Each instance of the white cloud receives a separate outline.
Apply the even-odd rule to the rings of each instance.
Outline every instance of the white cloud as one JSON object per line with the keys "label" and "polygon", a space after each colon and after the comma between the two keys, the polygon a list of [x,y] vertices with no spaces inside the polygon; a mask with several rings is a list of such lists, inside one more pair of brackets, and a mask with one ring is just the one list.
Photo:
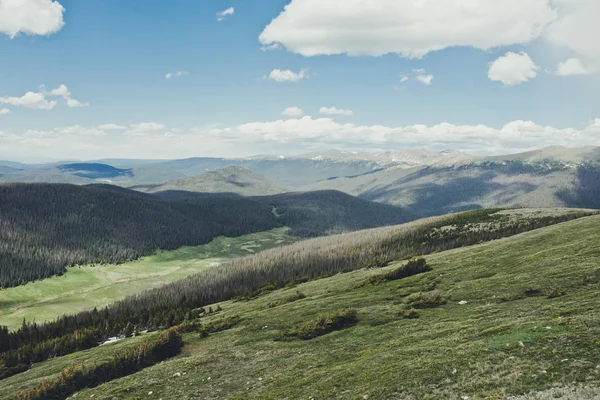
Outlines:
{"label": "white cloud", "polygon": [[167,79],[170,79],[174,77],[179,77],[188,76],[190,72],[186,71],[176,71],[174,72],[170,72],[165,75],[166,80]]}
{"label": "white cloud", "polygon": [[11,113],[11,110],[4,108],[0,108],[0,115],[6,115]]}
{"label": "white cloud", "polygon": [[585,66],[581,60],[577,58],[571,58],[559,63],[557,69],[556,74],[560,76],[583,75],[589,74],[594,72],[593,68]]}
{"label": "white cloud", "polygon": [[[206,127],[184,130],[173,129],[156,123],[141,123],[130,126],[128,131],[107,133],[99,127],[74,126],[43,131],[28,131],[19,134],[7,133],[0,135],[0,158],[13,157],[17,153],[24,159],[44,158],[71,159],[76,156],[82,159],[94,159],[111,157],[122,158],[181,158],[214,155],[233,157],[247,156],[255,154],[283,154],[335,148],[341,149],[421,148],[425,145],[432,150],[455,149],[477,154],[502,154],[539,148],[541,143],[545,145],[560,145],[569,147],[589,145],[600,146],[600,118],[592,121],[583,129],[568,128],[564,129],[540,125],[530,121],[513,121],[498,129],[482,125],[458,125],[443,123],[434,126],[416,125],[403,126],[359,125],[348,123],[339,123],[330,118],[314,118],[307,116],[300,118],[284,119],[266,122],[252,122],[224,128]],[[140,133],[133,135],[127,132],[135,129]]]}
{"label": "white cloud", "polygon": [[103,130],[123,130],[127,129],[126,127],[121,125],[115,124],[103,124],[98,126],[98,129]]}
{"label": "white cloud", "polygon": [[89,106],[89,103],[84,103],[74,99],[70,91],[67,86],[63,84],[46,94],[48,95],[62,97],[66,103],[69,108],[74,108],[85,107]]}
{"label": "white cloud", "polygon": [[491,81],[499,81],[508,86],[514,86],[528,81],[536,77],[539,68],[533,61],[529,55],[523,52],[519,54],[511,52],[507,52],[505,56],[500,57],[489,65],[488,76]]}
{"label": "white cloud", "polygon": [[403,83],[407,82],[409,79],[409,77],[407,76],[402,76],[400,82]]}
{"label": "white cloud", "polygon": [[31,35],[50,35],[60,30],[64,25],[63,14],[65,10],[63,6],[57,1],[49,0],[0,0],[0,33],[3,33],[13,38],[20,33]]}
{"label": "white cloud", "polygon": [[8,96],[0,97],[0,104],[6,104],[18,107],[22,107],[31,109],[46,110],[52,110],[56,106],[57,102],[53,100],[48,100],[47,97],[62,97],[65,101],[68,107],[72,108],[77,107],[85,107],[89,105],[88,103],[83,103],[73,98],[68,88],[64,85],[60,85],[59,87],[48,92],[43,85],[40,92],[28,92],[20,97],[12,97]]}
{"label": "white cloud", "polygon": [[131,124],[125,133],[126,135],[137,136],[144,136],[149,134],[153,134],[166,128],[165,125],[159,123],[153,122],[144,122],[146,123]]}
{"label": "white cloud", "polygon": [[353,111],[348,109],[339,109],[335,107],[329,107],[331,108],[325,107],[321,107],[319,111],[321,114],[328,115],[338,115],[349,116],[353,115]]}
{"label": "white cloud", "polygon": [[308,72],[306,69],[302,69],[297,73],[291,70],[274,69],[269,74],[268,78],[277,82],[297,82],[303,79],[308,78]]}
{"label": "white cloud", "polygon": [[270,22],[259,36],[259,40],[265,47],[277,42],[292,52],[307,56],[339,54],[380,56],[391,52],[410,58],[419,58],[430,52],[457,46],[469,46],[484,50],[507,45],[528,43],[539,37],[546,26],[557,18],[557,10],[550,4],[550,0],[378,0],[292,0],[278,16]]}
{"label": "white cloud", "polygon": [[281,49],[281,45],[278,43],[272,43],[272,44],[264,46],[261,46],[261,50],[264,51],[268,51],[277,50]]}
{"label": "white cloud", "polygon": [[431,85],[434,78],[434,75],[430,75],[432,74],[428,75],[419,75],[415,77],[416,80],[426,85]]}
{"label": "white cloud", "polygon": [[46,99],[46,95],[44,93],[27,92],[23,96],[19,97],[0,97],[0,104],[6,104],[14,106],[27,108],[31,109],[48,110],[52,110],[56,105],[56,101],[50,101]]}
{"label": "white cloud", "polygon": [[234,7],[229,7],[229,8],[221,12],[218,12],[217,15],[217,21],[221,21],[225,19],[225,17],[233,15],[235,11]]}
{"label": "white cloud", "polygon": [[549,26],[544,32],[544,36],[548,41],[554,45],[569,49],[585,60],[591,62],[596,68],[600,67],[600,42],[597,37],[600,37],[600,25],[599,21],[600,13],[600,1],[596,0],[551,0],[559,9],[559,18]]}
{"label": "white cloud", "polygon": [[303,114],[304,116],[304,112],[301,108],[297,107],[288,107],[282,111],[282,115],[290,117],[301,117]]}

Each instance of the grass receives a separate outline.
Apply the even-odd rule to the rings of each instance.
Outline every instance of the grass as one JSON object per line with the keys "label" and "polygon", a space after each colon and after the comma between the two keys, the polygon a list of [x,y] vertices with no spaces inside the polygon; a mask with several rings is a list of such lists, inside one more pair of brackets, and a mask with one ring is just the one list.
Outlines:
{"label": "grass", "polygon": [[[371,276],[399,268],[401,261],[377,271],[364,269],[299,284],[295,287],[275,290],[248,301],[228,301],[211,306],[222,311],[200,319],[203,326],[239,316],[241,320],[229,329],[202,337],[194,331],[183,335],[185,345],[180,356],[126,377],[80,392],[76,398],[113,399],[145,399],[149,398],[176,399],[187,398],[240,399],[360,399],[367,395],[372,399],[483,399],[499,399],[515,396],[520,399],[553,398],[555,393],[599,394],[600,383],[600,319],[598,315],[600,282],[600,216],[593,216],[474,246],[438,253],[425,257],[432,271],[377,285],[360,285]],[[308,340],[277,341],[281,333],[324,315],[341,312],[348,308],[356,309],[358,324]],[[66,358],[36,364],[32,370],[0,382],[0,394],[10,393],[14,382],[37,376],[39,368],[57,373],[70,361]],[[399,309],[420,293],[447,301],[418,311],[419,318],[404,318]],[[298,290],[305,295],[304,299],[272,307],[268,305],[290,297]],[[550,288],[560,288],[565,294],[552,298],[544,294]],[[497,300],[510,293],[521,293],[521,297],[504,303]],[[90,361],[94,359],[103,347],[86,352]],[[526,296],[525,291],[538,288],[540,294]],[[126,345],[132,338],[116,344]],[[82,357],[78,353],[68,357]]]}
{"label": "grass", "polygon": [[21,286],[0,291],[0,325],[5,325],[12,329],[17,328],[25,317],[29,321],[41,322],[53,319],[61,315],[74,313],[95,307],[100,307],[124,298],[129,295],[189,276],[211,266],[215,266],[224,260],[245,255],[294,241],[287,233],[288,228],[280,228],[269,231],[247,235],[236,238],[219,237],[204,246],[184,247],[174,251],[159,251],[154,255],[132,262],[118,265],[70,267],[65,275],[53,277]]}
{"label": "grass", "polygon": [[29,371],[0,381],[0,400],[9,400],[16,392],[32,388],[43,381],[54,377],[63,371],[64,368],[72,366],[74,364],[80,365],[86,363],[92,364],[97,363],[99,364],[110,361],[117,354],[122,353],[125,349],[134,348],[150,337],[155,336],[155,334],[148,334],[101,346],[62,357],[56,358],[40,363],[35,364]]}

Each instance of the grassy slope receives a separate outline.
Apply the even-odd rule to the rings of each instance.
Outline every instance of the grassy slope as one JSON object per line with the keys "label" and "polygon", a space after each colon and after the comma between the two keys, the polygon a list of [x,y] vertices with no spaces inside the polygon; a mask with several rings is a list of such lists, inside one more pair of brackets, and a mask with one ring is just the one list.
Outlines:
{"label": "grassy slope", "polygon": [[25,285],[0,291],[0,324],[13,328],[18,327],[24,318],[41,322],[63,315],[106,305],[135,293],[183,278],[226,259],[273,247],[282,243],[288,243],[294,239],[287,234],[287,228],[280,228],[269,231],[247,235],[236,238],[219,237],[204,246],[186,247],[173,251],[160,251],[156,254],[136,261],[124,264],[92,267],[88,266],[69,268],[65,275],[52,277]]}
{"label": "grassy slope", "polygon": [[73,364],[82,364],[91,365],[95,362],[101,362],[109,360],[117,353],[124,349],[137,346],[142,340],[148,337],[147,335],[137,337],[112,343],[66,356],[53,359],[46,362],[35,364],[28,372],[15,376],[10,379],[0,380],[0,400],[9,400],[15,392],[34,386],[53,377],[64,368]]}
{"label": "grassy slope", "polygon": [[[192,398],[215,399],[293,399],[313,397],[317,399],[359,399],[368,394],[371,399],[458,399],[462,397],[495,399],[579,382],[596,388],[600,381],[600,320],[598,310],[600,216],[593,216],[500,240],[427,256],[432,272],[376,286],[359,287],[360,282],[380,270],[362,270],[314,281],[268,294],[250,302],[222,302],[222,316],[242,315],[243,321],[238,327],[202,339],[195,333],[186,334],[183,355],[130,376],[83,392],[77,397],[103,399],[146,399],[150,390],[155,398],[170,399]],[[323,313],[339,310],[349,306],[358,308],[360,322],[357,326],[308,341],[277,342],[273,340],[282,330]],[[411,293],[435,288],[449,299],[447,304],[435,309],[423,310],[419,319],[407,321],[396,316],[404,298]],[[499,297],[523,291],[530,286],[545,288],[556,286],[567,290],[566,296],[551,299],[539,296],[499,303]],[[300,289],[308,298],[274,308],[268,308],[267,303],[293,294]],[[22,379],[22,374],[1,382],[5,389]],[[76,354],[64,358],[62,365],[68,364]],[[584,392],[600,394],[600,390],[591,388]],[[519,349],[518,342],[525,343],[525,349]],[[206,320],[221,318],[218,314]]]}

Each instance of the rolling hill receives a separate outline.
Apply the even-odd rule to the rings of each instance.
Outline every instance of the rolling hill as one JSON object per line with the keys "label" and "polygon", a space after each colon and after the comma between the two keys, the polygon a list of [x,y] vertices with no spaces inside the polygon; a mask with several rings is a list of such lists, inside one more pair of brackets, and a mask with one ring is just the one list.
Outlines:
{"label": "rolling hill", "polygon": [[147,193],[170,192],[176,191],[210,193],[230,193],[248,196],[268,195],[282,193],[285,189],[278,187],[264,177],[245,168],[234,166],[230,166],[225,168],[186,178],[169,181],[162,184],[153,185],[133,186],[129,189]]}
{"label": "rolling hill", "polygon": [[94,163],[74,163],[70,164],[63,164],[58,166],[57,169],[62,173],[68,173],[78,177],[91,179],[94,180],[102,179],[106,180],[110,178],[125,177],[133,176],[131,169],[120,169],[106,164]]}
{"label": "rolling hill", "polygon": [[[339,151],[327,151],[294,156],[259,156],[242,159],[194,158],[182,160],[107,160],[119,165],[88,163],[95,168],[105,169],[82,173],[64,164],[29,166],[18,171],[7,170],[0,174],[0,181],[53,182],[80,184],[109,183],[125,187],[133,186],[145,192],[162,192],[161,196],[185,197],[187,192],[228,192],[248,195],[262,195],[281,192],[283,188],[289,191],[337,190],[372,201],[404,207],[414,216],[426,216],[484,207],[508,206],[523,207],[600,207],[596,189],[600,183],[600,149],[595,147],[567,148],[554,146],[523,153],[489,157],[477,157],[454,151],[437,152],[419,149],[401,150],[374,153]],[[105,173],[113,177],[101,177]]]}
{"label": "rolling hill", "polygon": [[368,200],[401,206],[414,215],[423,216],[438,215],[450,212],[489,207],[571,207],[600,208],[600,201],[596,196],[600,179],[600,168],[593,165],[581,165],[573,168],[562,164],[549,166],[548,162],[540,163],[529,163],[517,161],[489,161],[446,167],[433,167],[406,169],[391,168],[355,177],[338,178],[307,186],[305,190],[319,190],[328,189],[339,190]]}

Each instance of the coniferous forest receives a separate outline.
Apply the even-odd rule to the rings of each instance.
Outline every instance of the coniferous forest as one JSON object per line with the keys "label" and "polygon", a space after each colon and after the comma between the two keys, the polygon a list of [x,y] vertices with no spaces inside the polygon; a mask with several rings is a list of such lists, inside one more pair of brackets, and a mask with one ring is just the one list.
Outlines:
{"label": "coniferous forest", "polygon": [[202,245],[221,235],[233,237],[283,226],[292,227],[292,233],[301,236],[314,236],[402,223],[410,219],[402,209],[358,199],[340,192],[329,191],[250,198],[228,195],[183,195],[177,198],[161,198],[109,185],[78,186],[63,184],[0,184],[0,289],[64,273],[66,266],[86,264],[120,263],[136,259],[160,249],[171,250],[186,245]]}

